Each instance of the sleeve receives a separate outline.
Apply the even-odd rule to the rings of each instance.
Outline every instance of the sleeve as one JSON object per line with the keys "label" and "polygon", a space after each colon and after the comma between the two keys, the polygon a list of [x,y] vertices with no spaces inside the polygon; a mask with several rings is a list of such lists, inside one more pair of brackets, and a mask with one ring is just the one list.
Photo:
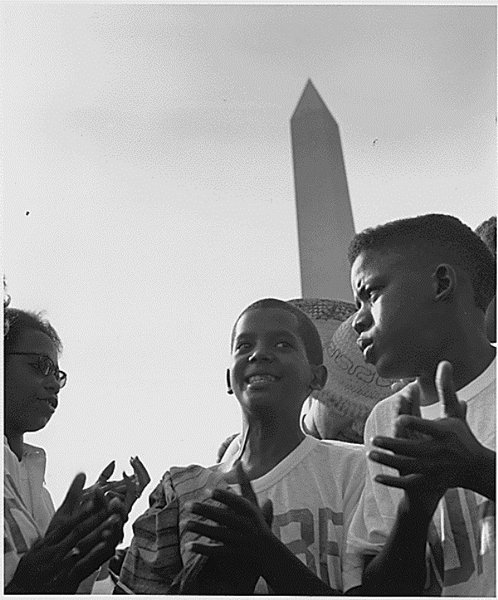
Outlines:
{"label": "sleeve", "polygon": [[178,520],[178,500],[168,471],[160,483],[151,494],[149,498],[149,508],[137,519],[133,525],[134,536],[125,558],[120,574],[120,582],[136,594],[167,594],[172,581],[183,567],[179,549]]}
{"label": "sleeve", "polygon": [[17,568],[19,562],[37,540],[41,538],[41,533],[36,524],[22,502],[12,490],[4,478],[4,586],[8,585],[12,579]]}
{"label": "sleeve", "polygon": [[366,457],[363,446],[354,454],[354,459],[347,466],[346,472],[348,475],[346,482],[346,488],[344,494],[344,508],[343,512],[344,520],[344,530],[341,567],[342,565],[342,587],[343,593],[349,589],[361,585],[362,567],[361,563],[358,563],[355,555],[348,552],[347,543],[347,537],[357,507],[361,497],[364,486],[366,474]]}
{"label": "sleeve", "polygon": [[[376,555],[383,547],[394,524],[397,512],[397,507],[403,495],[403,491],[377,483],[373,480],[377,474],[382,473],[397,474],[395,470],[380,465],[366,458],[366,471],[365,484],[348,531],[346,548],[347,566],[346,578],[348,583],[344,590],[360,585],[363,569],[364,555]],[[390,398],[378,404],[371,413],[365,425],[365,455],[372,448],[371,439],[377,435],[392,435],[392,425],[396,411],[396,401]]]}

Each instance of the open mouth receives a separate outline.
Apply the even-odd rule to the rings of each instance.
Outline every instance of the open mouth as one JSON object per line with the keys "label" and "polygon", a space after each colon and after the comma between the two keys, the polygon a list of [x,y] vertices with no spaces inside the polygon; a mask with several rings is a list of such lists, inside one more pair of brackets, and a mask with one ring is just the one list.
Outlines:
{"label": "open mouth", "polygon": [[278,378],[273,375],[269,374],[254,374],[246,378],[246,380],[249,385],[258,384],[264,384],[276,382]]}

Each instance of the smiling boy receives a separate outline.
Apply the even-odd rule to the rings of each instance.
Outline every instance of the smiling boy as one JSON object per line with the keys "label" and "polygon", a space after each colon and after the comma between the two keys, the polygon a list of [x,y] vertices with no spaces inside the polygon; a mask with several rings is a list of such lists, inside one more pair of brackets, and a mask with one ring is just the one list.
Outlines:
{"label": "smiling boy", "polygon": [[[323,362],[321,342],[316,328],[306,315],[288,303],[274,299],[265,299],[250,305],[238,318],[233,328],[231,342],[232,360],[229,372],[229,393],[234,393],[241,407],[245,437],[237,461],[242,465],[267,516],[270,501],[273,507],[272,534],[267,538],[276,552],[288,553],[303,584],[308,580],[322,592],[343,589],[346,531],[361,493],[365,468],[362,448],[348,443],[317,440],[302,433],[299,420],[302,405],[311,390],[323,388],[327,375]],[[215,556],[201,563],[195,547],[210,531],[206,519],[192,523],[190,501],[205,502],[217,509],[221,506],[209,498],[214,487],[226,490],[238,483],[231,464],[221,463],[207,469],[197,466],[170,470],[151,496],[151,508],[134,523],[135,536],[121,572],[121,582],[136,593],[170,593],[173,579],[184,568],[183,573],[194,572],[196,564],[202,564],[207,568],[195,582],[187,582],[190,593],[264,593],[268,591],[265,581],[257,579],[265,573],[253,564],[233,557],[229,563],[217,561]],[[274,581],[278,585],[289,585],[288,589],[279,588],[278,593],[293,593],[297,589],[289,582]]]}
{"label": "smiling boy", "polygon": [[356,576],[359,585],[363,571],[361,594],[380,595],[447,595],[484,597],[495,595],[495,550],[494,533],[495,495],[495,348],[487,341],[483,317],[495,290],[495,264],[487,248],[471,230],[452,216],[432,214],[393,222],[358,234],[350,245],[351,278],[358,309],[354,323],[365,359],[384,377],[417,379],[396,395],[379,403],[372,412],[364,429],[367,450],[377,445],[369,454],[368,473],[363,494],[348,535],[348,550],[357,555]]}

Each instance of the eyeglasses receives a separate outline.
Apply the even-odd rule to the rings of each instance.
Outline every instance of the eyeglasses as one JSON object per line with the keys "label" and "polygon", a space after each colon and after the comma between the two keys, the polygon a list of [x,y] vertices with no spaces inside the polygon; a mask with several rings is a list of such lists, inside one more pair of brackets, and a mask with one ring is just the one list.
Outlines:
{"label": "eyeglasses", "polygon": [[61,388],[64,387],[67,381],[67,374],[63,371],[59,370],[48,356],[27,352],[11,352],[7,355],[24,355],[35,356],[37,357],[37,361],[33,363],[28,363],[30,364],[38,369],[38,370],[44,377],[48,376],[53,373]]}

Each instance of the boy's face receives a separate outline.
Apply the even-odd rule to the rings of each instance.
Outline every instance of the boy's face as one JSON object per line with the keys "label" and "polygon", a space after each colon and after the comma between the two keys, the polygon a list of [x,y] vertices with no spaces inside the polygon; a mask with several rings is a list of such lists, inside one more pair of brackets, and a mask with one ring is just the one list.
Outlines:
{"label": "boy's face", "polygon": [[300,409],[311,388],[316,367],[309,364],[304,343],[299,335],[297,318],[289,312],[278,308],[260,308],[251,310],[241,317],[236,326],[232,354],[232,362],[230,370],[230,378],[233,391],[242,406],[252,407],[278,404],[283,409],[293,406],[296,410]]}
{"label": "boy's face", "polygon": [[22,433],[30,431],[36,431],[45,427],[55,411],[58,403],[59,383],[53,374],[45,376],[40,372],[36,365],[38,356],[45,356],[51,359],[55,366],[59,365],[56,347],[50,338],[42,332],[34,329],[27,329],[21,332],[12,352],[31,353],[29,354],[6,354],[4,361],[4,421],[6,430]]}
{"label": "boy's face", "polygon": [[[360,335],[358,342],[366,361],[375,365],[380,376],[388,378],[414,377],[422,374],[430,368],[431,347],[433,343],[431,328],[435,322],[433,281],[430,276],[430,269],[422,268],[407,255],[395,252],[367,251],[360,254],[353,263],[351,277],[353,291],[358,309],[352,325]],[[437,325],[433,333],[437,334]]]}

